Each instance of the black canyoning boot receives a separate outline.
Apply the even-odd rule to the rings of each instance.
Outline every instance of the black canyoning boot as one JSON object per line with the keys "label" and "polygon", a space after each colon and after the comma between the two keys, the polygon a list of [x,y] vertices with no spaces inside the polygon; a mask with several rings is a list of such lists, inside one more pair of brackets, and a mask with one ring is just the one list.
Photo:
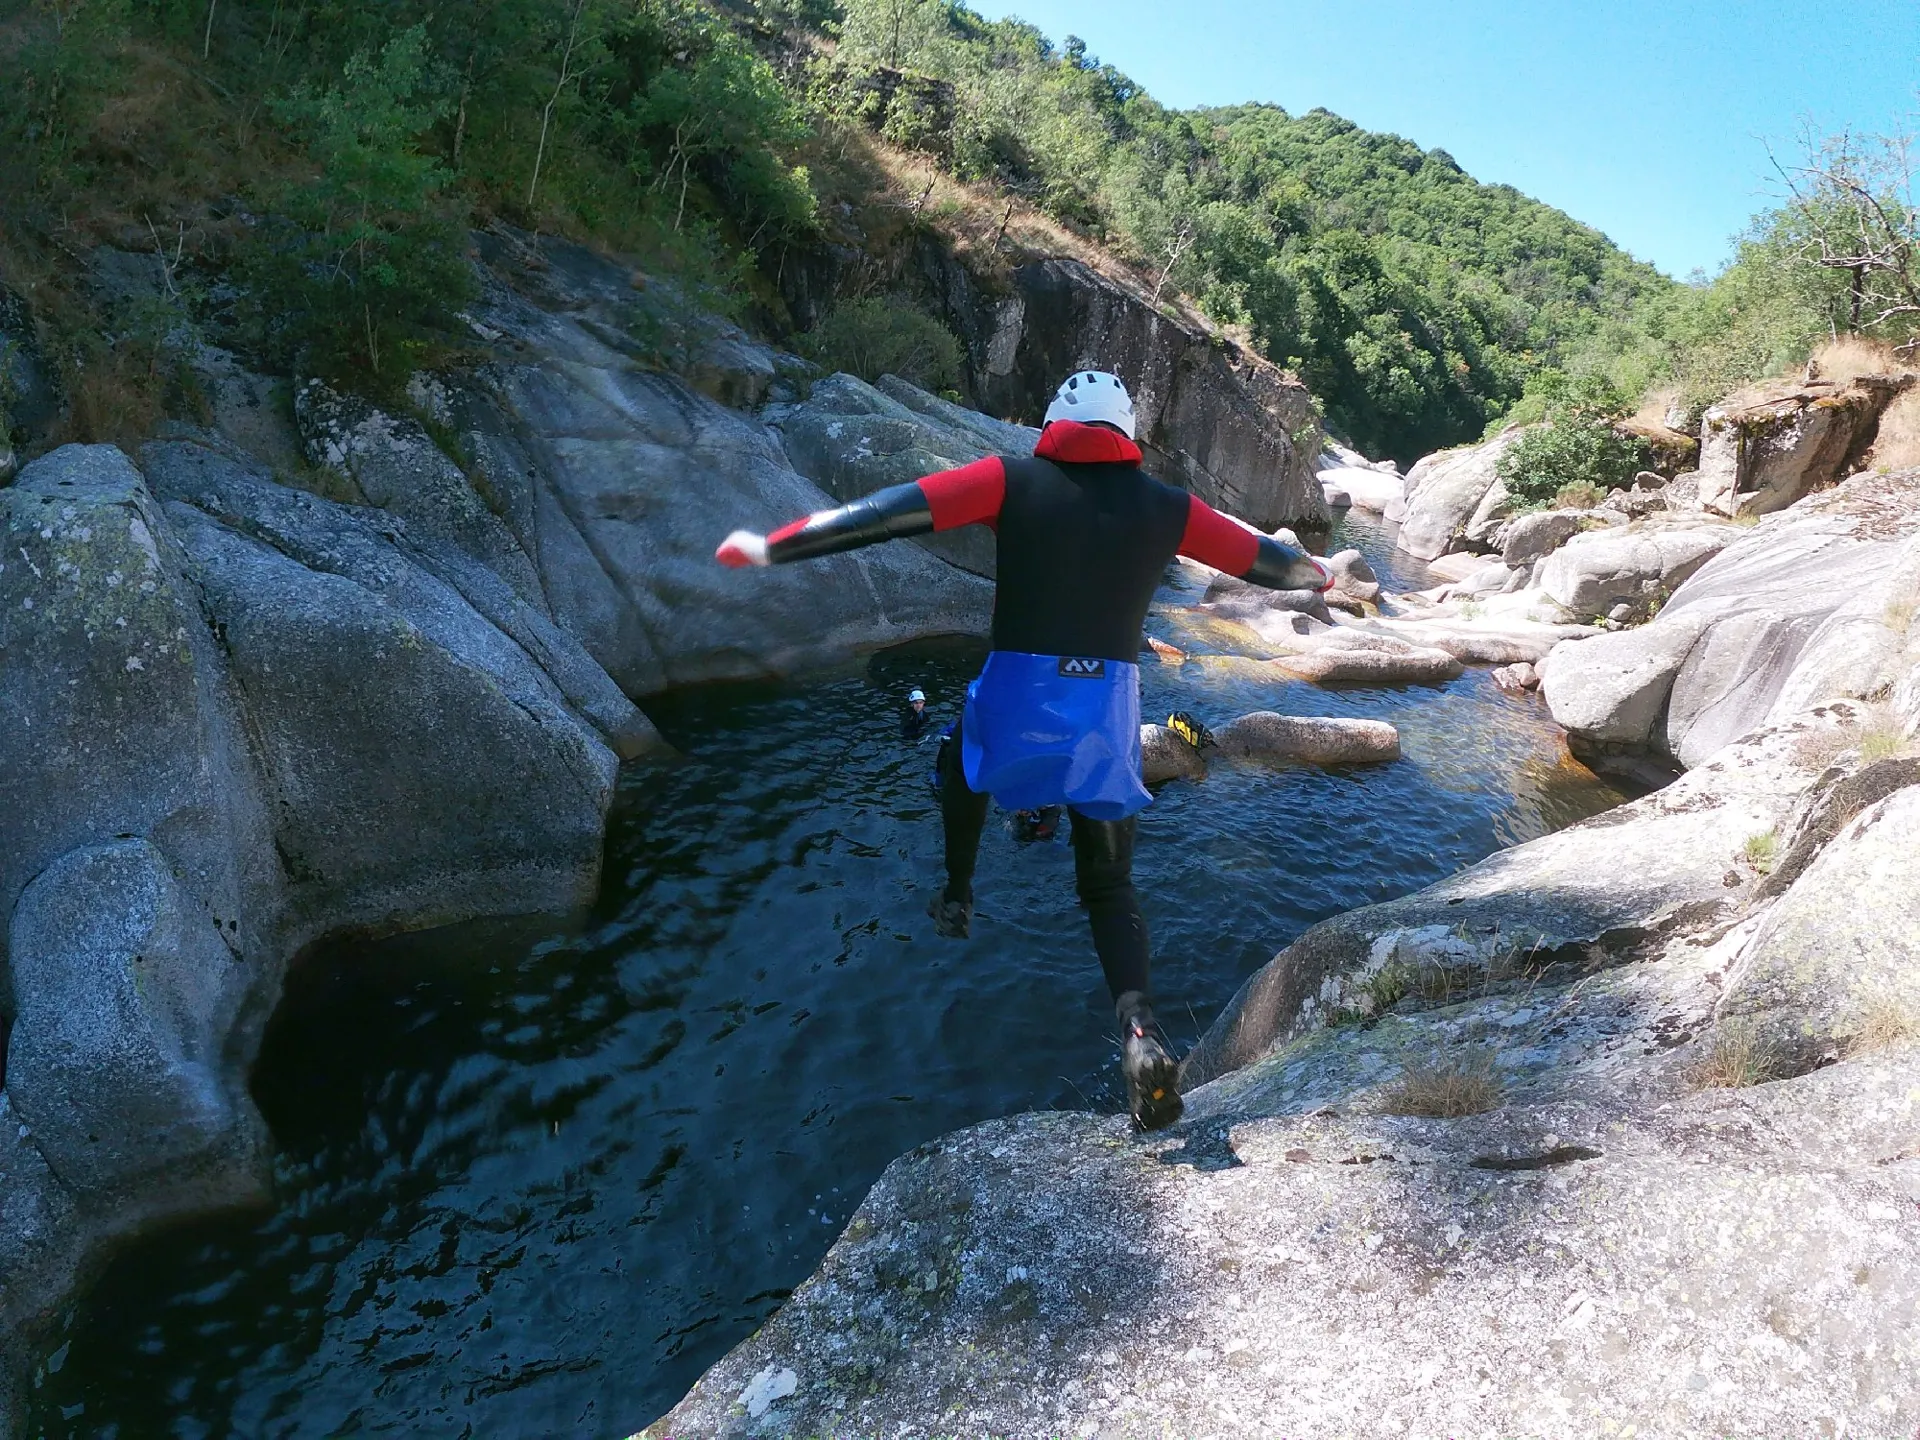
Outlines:
{"label": "black canyoning boot", "polygon": [[1130,1113],[1140,1128],[1147,1131],[1162,1129],[1179,1120],[1185,1104],[1177,1088],[1177,1067],[1143,993],[1129,990],[1117,1001],[1116,1010],[1121,1026],[1122,1068],[1127,1086]]}
{"label": "black canyoning boot", "polygon": [[928,914],[933,919],[936,933],[942,937],[963,939],[969,937],[973,906],[970,889],[965,900],[949,900],[944,889],[935,893],[928,905]]}

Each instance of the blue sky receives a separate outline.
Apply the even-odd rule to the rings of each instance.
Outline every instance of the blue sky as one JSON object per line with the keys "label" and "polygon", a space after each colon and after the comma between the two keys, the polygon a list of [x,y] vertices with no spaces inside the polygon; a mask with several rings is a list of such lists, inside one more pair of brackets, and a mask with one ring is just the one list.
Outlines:
{"label": "blue sky", "polygon": [[1860,0],[1850,5],[1797,0],[1489,0],[1177,0],[1023,0],[1010,4],[969,0],[982,14],[1025,18],[1058,41],[1071,32],[1170,106],[1272,101],[1297,114],[1322,106],[1368,129],[1396,132],[1425,147],[1443,147],[1478,179],[1510,184],[1602,230],[1621,246],[1676,276],[1718,268],[1751,215],[1771,202],[1766,141],[1790,156],[1802,122],[1885,132],[1920,113],[1920,0]]}

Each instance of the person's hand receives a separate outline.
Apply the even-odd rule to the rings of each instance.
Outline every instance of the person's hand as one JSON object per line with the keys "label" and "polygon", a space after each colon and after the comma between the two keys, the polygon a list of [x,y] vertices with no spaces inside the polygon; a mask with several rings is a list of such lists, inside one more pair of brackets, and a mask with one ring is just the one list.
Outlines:
{"label": "person's hand", "polygon": [[726,537],[715,553],[716,561],[727,568],[764,567],[770,564],[767,539],[764,535],[745,530],[736,530]]}

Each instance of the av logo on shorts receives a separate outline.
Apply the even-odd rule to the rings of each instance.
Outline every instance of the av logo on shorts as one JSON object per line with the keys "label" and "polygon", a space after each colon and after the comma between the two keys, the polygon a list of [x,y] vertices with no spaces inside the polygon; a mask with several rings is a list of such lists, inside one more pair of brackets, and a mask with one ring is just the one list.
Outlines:
{"label": "av logo on shorts", "polygon": [[1099,658],[1061,657],[1058,663],[1058,674],[1063,677],[1076,678],[1105,678],[1105,660]]}

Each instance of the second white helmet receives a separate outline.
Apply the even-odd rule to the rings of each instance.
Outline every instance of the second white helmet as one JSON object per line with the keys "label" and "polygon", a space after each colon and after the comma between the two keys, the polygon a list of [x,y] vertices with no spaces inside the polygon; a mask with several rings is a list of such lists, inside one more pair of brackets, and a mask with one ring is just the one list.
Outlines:
{"label": "second white helmet", "polygon": [[1088,423],[1102,422],[1118,428],[1130,439],[1135,438],[1135,416],[1133,402],[1123,383],[1114,374],[1090,370],[1076,372],[1063,382],[1045,414],[1044,423],[1066,420]]}

